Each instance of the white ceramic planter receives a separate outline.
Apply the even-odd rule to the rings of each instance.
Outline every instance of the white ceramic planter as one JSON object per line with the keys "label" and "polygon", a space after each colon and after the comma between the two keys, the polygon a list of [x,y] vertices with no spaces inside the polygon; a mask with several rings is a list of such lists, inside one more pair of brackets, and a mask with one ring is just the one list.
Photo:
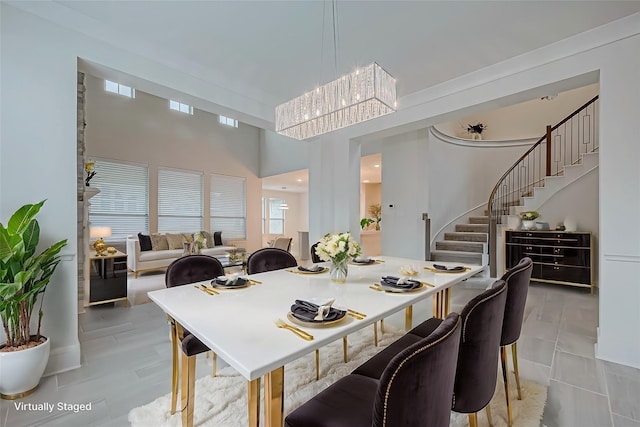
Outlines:
{"label": "white ceramic planter", "polygon": [[45,342],[37,346],[24,350],[12,352],[0,352],[0,396],[4,399],[17,399],[28,395],[36,389],[47,365],[50,351],[50,341],[47,337]]}
{"label": "white ceramic planter", "polygon": [[536,221],[534,220],[522,220],[522,225],[525,230],[534,230],[536,227]]}

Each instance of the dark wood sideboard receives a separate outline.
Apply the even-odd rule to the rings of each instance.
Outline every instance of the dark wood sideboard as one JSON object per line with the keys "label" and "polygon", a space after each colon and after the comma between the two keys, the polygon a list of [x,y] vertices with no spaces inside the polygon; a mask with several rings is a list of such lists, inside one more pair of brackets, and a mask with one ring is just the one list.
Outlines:
{"label": "dark wood sideboard", "polygon": [[592,236],[590,232],[541,231],[534,230],[506,230],[504,238],[505,246],[505,267],[509,269],[516,265],[522,257],[530,257],[534,264],[532,274],[532,281],[543,282],[589,288],[592,294],[594,292],[593,277],[593,259]]}

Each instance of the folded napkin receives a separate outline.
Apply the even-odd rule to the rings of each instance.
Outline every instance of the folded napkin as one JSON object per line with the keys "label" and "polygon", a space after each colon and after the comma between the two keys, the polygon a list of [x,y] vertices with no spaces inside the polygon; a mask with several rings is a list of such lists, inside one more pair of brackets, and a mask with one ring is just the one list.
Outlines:
{"label": "folded napkin", "polygon": [[244,278],[237,276],[220,276],[215,279],[211,282],[219,285],[228,287],[243,286],[247,284],[248,280]]}
{"label": "folded napkin", "polygon": [[387,276],[383,276],[381,280],[381,287],[387,287],[397,289],[410,290],[415,289],[421,286],[420,281],[414,280],[404,277]]}
{"label": "folded napkin", "polygon": [[[345,316],[346,312],[343,310],[336,309],[328,305],[323,305],[323,306],[302,300],[296,300],[290,309],[292,315],[298,319],[308,322],[326,322],[340,319]],[[319,315],[323,315],[320,319]]]}
{"label": "folded napkin", "polygon": [[435,270],[450,271],[461,271],[459,272],[465,271],[465,267],[461,266],[451,267],[447,267],[443,265],[434,264],[433,266]]}
{"label": "folded napkin", "polygon": [[317,272],[322,271],[325,269],[323,267],[316,265],[314,265],[308,268],[303,266],[298,266],[298,270],[300,271],[307,272]]}

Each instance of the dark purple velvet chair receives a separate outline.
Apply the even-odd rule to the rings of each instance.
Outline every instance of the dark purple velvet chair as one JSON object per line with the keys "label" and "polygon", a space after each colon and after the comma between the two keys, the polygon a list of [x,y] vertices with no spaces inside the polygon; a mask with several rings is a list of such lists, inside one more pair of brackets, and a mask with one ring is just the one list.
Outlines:
{"label": "dark purple velvet chair", "polygon": [[508,420],[508,425],[512,426],[512,418],[511,403],[508,388],[508,371],[507,346],[511,345],[513,363],[519,401],[522,398],[518,368],[517,351],[517,340],[519,339],[523,322],[524,312],[533,265],[532,259],[525,257],[515,266],[506,272],[501,278],[507,285],[507,298],[506,302],[502,329],[501,346],[501,360],[507,406]]}
{"label": "dark purple velvet chair", "polygon": [[405,348],[390,360],[379,379],[353,373],[339,380],[288,415],[285,420],[285,427],[381,427],[385,426],[438,427],[449,427],[457,355],[460,339],[460,319],[458,314],[452,313],[427,337],[419,340]]}
{"label": "dark purple velvet chair", "polygon": [[253,274],[292,267],[296,267],[298,265],[294,256],[286,250],[275,248],[263,248],[252,253],[247,260],[247,274]]}
{"label": "dark purple velvet chair", "polygon": [[[219,259],[206,255],[189,255],[177,259],[168,266],[165,275],[165,284],[167,288],[189,284],[201,281],[209,280],[224,274],[224,269]],[[171,414],[175,414],[176,408],[178,385],[178,341],[182,342],[183,349],[187,340],[189,352],[183,350],[183,386],[190,378],[195,382],[195,356],[190,363],[188,357],[210,350],[187,331],[170,318],[172,347],[172,385]],[[186,395],[183,387],[183,402]],[[214,375],[216,357],[214,353]],[[190,399],[191,405],[193,405],[193,399]],[[188,369],[192,364],[192,370]]]}
{"label": "dark purple velvet chair", "polygon": [[318,263],[323,262],[321,258],[317,255],[316,250],[317,247],[320,242],[316,242],[311,246],[310,251],[311,259],[313,263]]}
{"label": "dark purple velvet chair", "polygon": [[[497,380],[496,376],[500,347],[500,342],[505,304],[507,294],[505,281],[497,280],[492,287],[468,302],[460,314],[462,331],[458,357],[452,409],[457,412],[469,414],[469,427],[477,426],[477,412],[485,408],[490,419],[490,410],[488,404],[493,397]],[[442,323],[442,319],[431,318],[416,327],[355,370],[354,373],[375,378],[379,377],[390,359],[408,345],[429,335]]]}

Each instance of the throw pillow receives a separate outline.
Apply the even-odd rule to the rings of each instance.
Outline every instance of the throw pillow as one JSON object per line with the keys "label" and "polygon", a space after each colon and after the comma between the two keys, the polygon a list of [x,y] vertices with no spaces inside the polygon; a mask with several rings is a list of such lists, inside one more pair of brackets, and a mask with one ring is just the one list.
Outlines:
{"label": "throw pillow", "polygon": [[183,249],[183,244],[186,243],[186,239],[181,235],[183,234],[178,234],[166,233],[166,237],[168,244],[168,248],[171,249]]}
{"label": "throw pillow", "polygon": [[145,235],[141,233],[138,233],[138,235],[141,251],[148,251],[152,250],[152,244],[151,239],[149,235]]}
{"label": "throw pillow", "polygon": [[169,249],[168,242],[165,235],[163,234],[152,234],[150,235],[152,246],[152,250],[156,251],[161,250],[167,250]]}
{"label": "throw pillow", "polygon": [[214,246],[214,241],[211,235],[208,231],[200,231],[200,233],[206,240],[206,245],[205,247],[209,248],[213,248]]}
{"label": "throw pillow", "polygon": [[182,233],[183,237],[185,238],[186,242],[191,243],[193,243],[194,239],[193,238],[193,234],[189,233]]}
{"label": "throw pillow", "polygon": [[222,231],[217,231],[213,233],[214,242],[215,246],[219,246],[223,245],[222,238],[221,240],[221,235]]}

